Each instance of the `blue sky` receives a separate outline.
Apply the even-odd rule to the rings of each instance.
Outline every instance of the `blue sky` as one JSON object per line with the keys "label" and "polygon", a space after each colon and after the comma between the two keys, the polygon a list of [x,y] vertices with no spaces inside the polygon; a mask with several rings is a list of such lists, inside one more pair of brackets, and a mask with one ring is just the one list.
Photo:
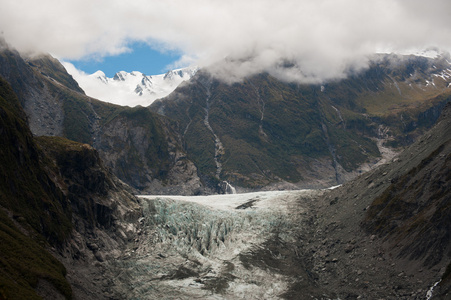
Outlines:
{"label": "blue sky", "polygon": [[172,65],[180,58],[180,54],[168,51],[162,52],[156,50],[143,43],[135,43],[127,46],[133,51],[114,56],[107,56],[102,58],[90,57],[78,60],[64,60],[73,64],[78,69],[88,74],[91,74],[99,70],[103,71],[107,77],[113,77],[116,72],[121,71],[131,72],[132,71],[139,71],[147,75],[156,75],[165,73],[170,70]]}

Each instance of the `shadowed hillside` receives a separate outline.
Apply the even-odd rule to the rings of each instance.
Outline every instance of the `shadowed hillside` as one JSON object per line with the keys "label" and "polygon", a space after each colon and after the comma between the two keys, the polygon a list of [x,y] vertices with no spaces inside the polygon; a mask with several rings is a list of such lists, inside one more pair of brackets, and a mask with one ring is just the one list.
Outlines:
{"label": "shadowed hillside", "polygon": [[25,115],[15,94],[7,82],[0,78],[0,211],[0,295],[2,299],[31,299],[52,298],[103,299],[101,287],[92,280],[101,274],[101,270],[92,266],[93,262],[104,261],[106,257],[114,257],[129,241],[135,233],[137,220],[141,215],[141,211],[134,196],[129,193],[129,188],[115,177],[103,166],[98,153],[91,146],[56,137],[41,137],[36,141],[29,130]]}

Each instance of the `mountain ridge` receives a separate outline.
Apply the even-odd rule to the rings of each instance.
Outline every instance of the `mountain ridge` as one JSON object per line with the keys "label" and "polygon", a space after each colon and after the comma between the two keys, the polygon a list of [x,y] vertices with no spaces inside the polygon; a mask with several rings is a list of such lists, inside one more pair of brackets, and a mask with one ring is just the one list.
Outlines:
{"label": "mountain ridge", "polygon": [[[136,230],[136,223],[141,214],[136,198],[129,192],[130,188],[113,176],[101,163],[98,152],[88,145],[78,143],[57,137],[33,137],[18,99],[10,85],[0,76],[0,150],[1,154],[0,175],[0,267],[0,297],[7,299],[71,299],[75,298],[92,299],[103,298],[102,289],[93,282],[95,277],[101,275],[101,270],[92,263],[104,260],[106,256],[117,256],[117,251],[125,246]],[[98,251],[101,241],[102,251]]]}
{"label": "mountain ridge", "polygon": [[30,126],[35,135],[61,136],[94,146],[99,152],[106,165],[120,178],[142,193],[186,193],[190,194],[223,192],[224,181],[244,191],[249,190],[333,186],[346,181],[382,162],[380,154],[390,155],[413,142],[422,132],[433,125],[450,94],[449,56],[430,58],[412,56],[384,55],[377,57],[370,68],[363,73],[352,74],[349,78],[321,85],[306,85],[282,82],[266,74],[261,74],[232,85],[225,84],[210,77],[207,71],[199,71],[191,80],[180,86],[169,96],[156,102],[149,107],[123,107],[103,102],[89,97],[76,88],[75,82],[70,75],[66,75],[75,87],[67,87],[58,81],[61,76],[61,66],[49,67],[56,61],[40,56],[40,63],[25,62],[17,52],[5,48],[0,57],[2,74],[11,82],[29,118]]}
{"label": "mountain ridge", "polygon": [[148,106],[155,100],[166,96],[172,92],[179,84],[190,79],[197,71],[198,67],[190,67],[179,69],[171,70],[163,74],[155,75],[146,75],[138,71],[127,72],[123,71],[116,72],[114,76],[110,78],[105,75],[101,70],[89,75],[80,72],[66,63],[63,63],[73,76],[79,83],[87,94],[92,97],[106,102],[133,107],[139,105],[144,106]]}
{"label": "mountain ridge", "polygon": [[[148,295],[186,297],[250,297],[253,291],[275,298],[296,299],[303,297],[401,299],[422,299],[430,293],[435,299],[448,299],[451,285],[449,204],[451,148],[451,106],[444,74],[429,85],[431,60],[414,59],[388,70],[382,65],[346,81],[319,86],[287,85],[263,73],[233,86],[223,85],[200,73],[195,81],[180,87],[170,99],[174,104],[152,107],[159,112],[176,116],[172,120],[143,107],[127,108],[101,102],[63,85],[52,76],[51,64],[40,62],[49,71],[41,73],[38,64],[31,66],[12,53],[0,54],[0,70],[6,73],[11,84],[0,78],[0,188],[0,229],[1,297],[26,298],[109,299]],[[222,175],[240,164],[228,154],[235,139],[241,142],[235,149],[242,155],[254,145],[264,145],[254,148],[269,157],[272,140],[281,141],[281,152],[292,154],[301,145],[303,151],[318,151],[317,155],[327,155],[331,181],[337,180],[337,166],[352,168],[352,160],[345,160],[361,149],[378,147],[370,139],[382,137],[386,142],[408,146],[388,163],[362,174],[333,190],[303,191],[269,201],[257,194],[243,203],[229,203],[228,213],[209,209],[206,205],[178,202],[174,199],[143,200],[132,195],[133,190],[112,175],[109,168],[125,177],[139,175],[129,180],[152,187],[148,191],[200,194],[210,179],[210,193],[222,192],[217,187]],[[58,130],[82,143],[55,136],[34,136],[28,124],[35,126],[37,116],[22,110],[22,103],[31,110],[43,100],[61,105],[64,117]],[[195,154],[190,147],[205,155],[205,168],[199,171],[191,159]],[[263,169],[266,178],[291,165],[282,160],[278,169]],[[393,101],[386,113],[380,111],[385,104],[375,101],[386,98]],[[304,124],[305,134],[290,126],[289,116],[294,124]],[[259,178],[242,172],[231,175],[247,177],[256,182]],[[216,254],[220,258],[218,266],[208,263]],[[276,188],[283,186],[274,175]],[[378,90],[384,97],[375,97]]]}
{"label": "mountain ridge", "polygon": [[185,138],[185,149],[198,166],[201,172],[214,181],[220,179],[245,188],[261,188],[275,184],[296,185],[300,187],[314,187],[308,183],[317,181],[323,187],[339,184],[370,168],[380,158],[380,150],[408,145],[437,119],[440,110],[450,98],[450,64],[446,56],[433,59],[411,56],[383,55],[374,60],[373,65],[367,70],[344,79],[321,85],[306,85],[282,82],[267,74],[256,75],[241,82],[229,85],[210,77],[208,71],[199,71],[187,85],[180,86],[169,96],[153,103],[149,108],[179,122],[181,135]]}
{"label": "mountain ridge", "polygon": [[[202,193],[204,189],[197,174],[197,169],[187,157],[182,149],[180,140],[174,128],[175,124],[143,107],[124,107],[100,101],[86,96],[80,88],[74,89],[65,86],[58,81],[61,64],[49,56],[39,56],[40,63],[26,62],[17,51],[6,48],[0,52],[0,74],[8,80],[17,94],[27,116],[30,127],[35,136],[60,136],[95,147],[107,166],[120,178],[142,193],[163,193],[172,189],[174,193]],[[78,87],[78,85],[69,74],[65,73],[68,80]],[[141,124],[131,119],[138,116]],[[46,72],[40,69],[41,64],[46,66]],[[124,149],[115,153],[115,149]],[[55,75],[50,70],[55,70]]]}

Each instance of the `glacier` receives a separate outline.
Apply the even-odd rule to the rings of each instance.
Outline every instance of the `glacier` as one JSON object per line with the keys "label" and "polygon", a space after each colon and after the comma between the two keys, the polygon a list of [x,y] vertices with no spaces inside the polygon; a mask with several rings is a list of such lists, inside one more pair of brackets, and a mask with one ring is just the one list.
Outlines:
{"label": "glacier", "polygon": [[273,191],[238,194],[199,196],[139,196],[144,216],[140,219],[141,231],[134,244],[122,259],[116,261],[117,268],[121,270],[120,275],[115,278],[113,286],[128,299],[166,299],[198,297],[204,299],[277,299],[287,288],[292,279],[269,268],[254,267],[253,254],[267,250],[270,256],[279,257],[281,253],[272,253],[265,245],[268,241],[276,239],[282,243],[291,243],[295,236],[294,231],[297,218],[308,211],[299,203],[303,201],[309,202],[320,190],[300,190],[298,191]]}

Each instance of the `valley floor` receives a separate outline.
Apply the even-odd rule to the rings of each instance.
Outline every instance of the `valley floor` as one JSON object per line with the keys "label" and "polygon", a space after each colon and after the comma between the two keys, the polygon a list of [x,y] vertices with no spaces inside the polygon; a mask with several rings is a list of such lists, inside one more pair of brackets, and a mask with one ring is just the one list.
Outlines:
{"label": "valley floor", "polygon": [[112,293],[121,298],[136,299],[425,299],[430,282],[423,282],[421,276],[430,277],[426,269],[423,274],[412,274],[405,266],[385,255],[383,245],[375,236],[368,236],[358,228],[359,217],[365,211],[358,205],[354,204],[357,215],[350,213],[348,217],[333,213],[336,207],[328,202],[331,195],[331,190],[301,190],[297,191],[273,191],[226,195],[198,196],[139,196],[144,212],[144,217],[140,219],[141,227],[138,237],[121,259],[115,261],[111,272],[115,273],[111,287]]}

